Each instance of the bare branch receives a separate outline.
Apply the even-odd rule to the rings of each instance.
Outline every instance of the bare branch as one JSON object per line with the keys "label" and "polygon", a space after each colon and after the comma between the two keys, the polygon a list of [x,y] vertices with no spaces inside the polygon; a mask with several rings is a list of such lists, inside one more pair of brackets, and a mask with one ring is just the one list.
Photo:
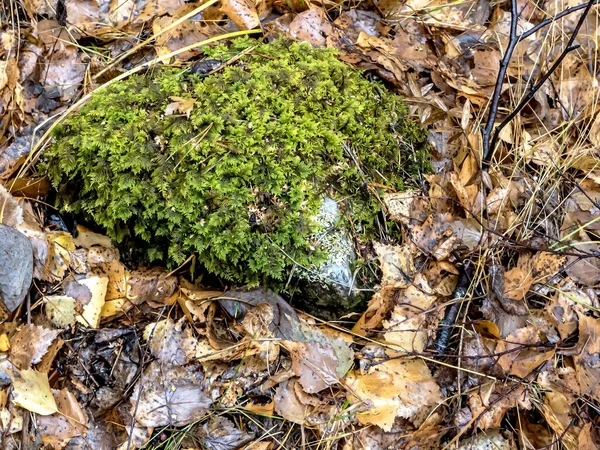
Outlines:
{"label": "bare branch", "polygon": [[[482,134],[483,140],[483,153],[482,166],[483,170],[487,170],[497,144],[500,131],[517,116],[535,95],[536,93],[557,69],[568,54],[580,47],[573,44],[592,6],[598,4],[600,0],[590,0],[586,3],[569,8],[556,15],[541,22],[529,30],[517,35],[518,12],[516,0],[511,0],[511,24],[509,44],[500,63],[500,68],[490,106],[488,120]],[[510,59],[518,43],[553,22],[582,9],[584,10],[564,50],[550,68],[535,85],[531,86],[529,90],[512,112],[494,129],[494,125],[497,114],[499,101],[502,91],[502,87]]]}

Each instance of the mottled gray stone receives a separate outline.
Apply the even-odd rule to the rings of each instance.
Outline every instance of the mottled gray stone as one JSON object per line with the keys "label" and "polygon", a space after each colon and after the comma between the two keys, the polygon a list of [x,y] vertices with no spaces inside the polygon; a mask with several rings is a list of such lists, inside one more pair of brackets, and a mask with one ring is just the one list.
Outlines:
{"label": "mottled gray stone", "polygon": [[8,310],[12,312],[21,304],[27,293],[32,282],[33,266],[33,250],[30,241],[25,235],[14,229],[0,223],[0,298]]}

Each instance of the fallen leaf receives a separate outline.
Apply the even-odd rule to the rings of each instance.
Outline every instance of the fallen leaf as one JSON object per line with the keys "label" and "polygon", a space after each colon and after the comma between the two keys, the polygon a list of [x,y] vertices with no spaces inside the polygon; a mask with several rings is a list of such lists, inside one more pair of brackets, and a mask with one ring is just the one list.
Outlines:
{"label": "fallen leaf", "polygon": [[499,342],[496,348],[496,352],[501,355],[497,363],[508,373],[522,378],[526,378],[533,373],[536,368],[553,357],[556,352],[552,349],[544,352],[541,348],[536,347],[536,344],[541,346],[538,328],[529,325],[515,331]]}
{"label": "fallen leaf", "polygon": [[77,298],[76,301],[82,305],[82,313],[76,316],[76,321],[87,327],[98,328],[100,321],[102,308],[105,302],[105,298],[108,282],[108,278],[95,276],[76,281],[78,284],[84,286],[89,294],[89,299]]}
{"label": "fallen leaf", "polygon": [[397,303],[392,312],[390,319],[383,322],[383,327],[385,331],[384,335],[385,341],[394,344],[404,351],[411,352],[422,352],[426,347],[429,333],[425,326],[428,318],[426,313],[431,307],[437,298],[437,296],[433,295],[426,279],[422,274],[417,274],[413,283],[405,289],[398,292],[398,298]]}
{"label": "fallen leaf", "polygon": [[309,9],[297,15],[289,25],[289,32],[295,39],[307,42],[316,47],[324,47],[326,44],[326,38],[332,31],[332,27],[322,9],[311,6]]}
{"label": "fallen leaf", "polygon": [[305,418],[308,414],[309,409],[299,401],[295,393],[294,384],[297,382],[296,379],[289,379],[291,380],[280,383],[276,390],[274,399],[275,407],[275,411],[287,420],[300,425],[305,424]]}
{"label": "fallen leaf", "polygon": [[222,0],[220,9],[225,14],[242,30],[248,30],[256,28],[260,26],[260,20],[253,0]]}
{"label": "fallen leaf", "polygon": [[468,402],[475,425],[482,430],[486,430],[499,427],[506,413],[511,409],[517,407],[527,410],[532,408],[530,397],[527,389],[523,386],[519,386],[512,383],[505,386],[492,382],[492,383],[480,385],[477,389],[469,394],[468,398]]}
{"label": "fallen leaf", "polygon": [[53,391],[59,411],[51,415],[37,417],[37,427],[42,438],[43,443],[57,450],[62,449],[74,437],[84,435],[87,430],[88,419],[74,395],[66,389],[59,390],[53,390]]}
{"label": "fallen leaf", "polygon": [[149,344],[150,349],[154,357],[162,364],[183,366],[196,356],[197,341],[193,335],[190,328],[185,326],[186,324],[185,319],[181,319],[176,323],[170,318],[159,322],[147,325],[144,331],[144,338]]}
{"label": "fallen leaf", "polygon": [[59,330],[51,330],[43,327],[29,324],[22,326],[15,334],[11,340],[10,361],[19,369],[30,369],[32,364],[38,364],[54,340],[60,332]]}
{"label": "fallen leaf", "polygon": [[443,400],[440,389],[425,362],[419,359],[397,358],[371,367],[365,374],[355,371],[347,376],[346,381],[357,401],[362,402],[367,406],[367,410],[357,414],[357,418],[361,424],[374,424],[386,431],[391,431],[396,417],[415,419],[422,410],[428,411]]}
{"label": "fallen leaf", "polygon": [[170,103],[166,106],[164,113],[166,117],[167,116],[172,115],[176,112],[183,114],[189,119],[191,112],[196,101],[196,99],[191,97],[187,98],[173,96],[169,98],[174,101]]}
{"label": "fallen leaf", "polygon": [[67,328],[76,324],[76,300],[72,297],[61,295],[44,296],[46,317],[50,320],[52,324],[59,328]]}
{"label": "fallen leaf", "polygon": [[94,246],[99,246],[109,248],[113,247],[111,240],[106,236],[92,231],[81,225],[77,225],[77,234],[73,241],[76,247],[79,247],[88,249]]}
{"label": "fallen leaf", "polygon": [[159,427],[168,425],[183,426],[200,419],[212,402],[208,394],[203,390],[201,372],[196,368],[189,366],[185,367],[175,366],[165,367],[155,360],[145,369],[142,379],[135,386],[130,398],[132,414],[136,412],[135,416],[138,424],[145,427]]}
{"label": "fallen leaf", "polygon": [[10,374],[13,384],[13,403],[27,410],[43,416],[52,414],[58,411],[58,407],[50,389],[48,378],[47,374],[41,373],[31,369],[15,371]]}

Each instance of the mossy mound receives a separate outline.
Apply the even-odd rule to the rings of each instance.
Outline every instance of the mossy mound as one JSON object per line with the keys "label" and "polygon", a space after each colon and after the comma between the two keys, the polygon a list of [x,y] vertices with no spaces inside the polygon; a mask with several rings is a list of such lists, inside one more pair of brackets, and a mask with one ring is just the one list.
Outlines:
{"label": "mossy mound", "polygon": [[133,238],[143,241],[147,257],[179,264],[192,254],[209,271],[231,282],[253,284],[285,278],[294,262],[309,268],[324,258],[312,238],[317,229],[313,218],[325,196],[340,200],[345,216],[351,218],[354,232],[368,235],[373,231],[380,204],[372,192],[382,185],[401,190],[428,165],[423,132],[406,119],[406,109],[398,96],[387,91],[382,85],[365,80],[360,72],[338,60],[334,51],[283,41],[265,45],[249,39],[237,39],[229,47],[218,46],[207,52],[207,58],[226,60],[246,51],[238,60],[205,77],[180,69],[161,69],[125,80],[97,92],[88,104],[55,129],[54,142],[45,153],[41,168],[59,189],[58,204],[64,210],[80,214],[106,229],[107,234],[118,243]]}

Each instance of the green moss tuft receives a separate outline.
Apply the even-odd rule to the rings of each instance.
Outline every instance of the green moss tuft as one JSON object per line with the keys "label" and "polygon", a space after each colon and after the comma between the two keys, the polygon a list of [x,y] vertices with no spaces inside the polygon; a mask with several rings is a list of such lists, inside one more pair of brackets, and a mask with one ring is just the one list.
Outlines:
{"label": "green moss tuft", "polygon": [[[325,195],[344,200],[355,229],[367,234],[372,232],[380,205],[365,183],[377,183],[398,189],[429,166],[423,131],[406,119],[406,109],[398,96],[387,91],[382,85],[366,81],[358,71],[336,59],[335,52],[280,40],[272,44],[262,44],[214,74],[203,78],[183,70],[161,69],[142,76],[134,76],[96,93],[89,103],[55,130],[53,145],[46,151],[42,168],[59,189],[58,201],[61,209],[83,215],[106,229],[110,237],[119,243],[131,237],[147,242],[147,256],[179,264],[193,253],[208,271],[233,282],[256,284],[268,280],[283,280],[293,261],[309,267],[324,256],[314,249],[310,237],[316,230],[312,219]],[[258,43],[248,39],[237,39],[229,47],[217,46],[207,56],[224,60]],[[164,115],[174,97],[196,100],[188,117],[184,114]]]}

